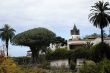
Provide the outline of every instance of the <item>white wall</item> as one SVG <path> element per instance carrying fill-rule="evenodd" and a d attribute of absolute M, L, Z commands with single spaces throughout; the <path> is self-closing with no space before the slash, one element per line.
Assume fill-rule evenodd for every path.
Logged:
<path fill-rule="evenodd" d="M 50 66 L 55 67 L 63 67 L 61 66 L 69 67 L 69 64 L 68 59 L 64 59 L 66 60 L 60 60 L 52 61 L 50 62 Z"/>

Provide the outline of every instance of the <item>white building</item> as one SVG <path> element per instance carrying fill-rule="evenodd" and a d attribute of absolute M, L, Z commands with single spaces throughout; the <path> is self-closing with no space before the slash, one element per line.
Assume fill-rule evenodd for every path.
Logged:
<path fill-rule="evenodd" d="M 74 25 L 73 29 L 71 31 L 71 36 L 67 42 L 67 45 L 68 49 L 74 49 L 78 46 L 81 46 L 87 43 L 88 42 L 95 44 L 93 45 L 100 43 L 101 42 L 101 38 L 99 37 L 94 36 L 96 37 L 89 37 L 86 39 L 80 39 L 80 35 L 79 31 L 80 33 L 79 29 L 76 29 L 78 28 Z M 104 40 L 104 42 L 110 45 L 110 37 L 105 37 Z"/>
<path fill-rule="evenodd" d="M 69 50 L 75 49 L 77 47 L 81 46 L 85 44 L 87 44 L 87 42 L 93 43 L 94 45 L 100 43 L 101 42 L 101 38 L 99 37 L 94 36 L 96 37 L 90 37 L 87 39 L 80 39 L 80 33 L 79 28 L 78 30 L 75 24 L 73 28 L 70 32 L 71 32 L 71 35 L 68 41 L 67 42 L 67 46 Z M 66 58 L 66 60 L 58 60 L 52 61 L 50 62 L 50 66 L 60 67 L 63 66 L 63 65 L 68 67 L 69 66 L 69 62 Z M 84 60 L 82 57 L 80 60 L 80 58 L 76 60 L 76 68 L 79 68 L 82 64 L 83 66 Z M 110 37 L 106 37 L 105 39 L 104 37 L 104 42 L 110 45 Z M 55 50 L 55 48 L 53 45 L 53 50 Z M 51 46 L 52 46 L 52 45 L 51 44 Z"/>

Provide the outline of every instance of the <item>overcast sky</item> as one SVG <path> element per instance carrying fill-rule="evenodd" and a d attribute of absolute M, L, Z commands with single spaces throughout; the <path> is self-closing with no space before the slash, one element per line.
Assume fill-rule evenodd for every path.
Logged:
<path fill-rule="evenodd" d="M 0 0 L 0 28 L 1 28 L 5 25 L 3 24 L 8 24 L 13 28 L 16 30 L 16 34 L 32 28 L 43 27 L 47 28 L 51 30 L 57 34 L 55 35 L 61 36 L 67 39 L 70 37 L 70 31 L 73 27 L 75 23 L 77 27 L 78 28 L 80 29 L 80 33 L 81 37 L 84 37 L 86 35 L 94 33 L 100 33 L 100 31 L 99 29 L 94 27 L 89 21 L 88 18 L 88 14 L 89 16 L 91 6 L 95 4 L 94 3 L 98 1 L 99 0 Z M 10 44 L 9 48 L 9 52 L 10 56 L 21 56 L 26 55 L 26 51 L 30 49 L 26 47 L 21 47 L 11 46 Z M 107 34 L 109 33 L 108 30 L 110 29 L 106 28 L 105 29 L 105 30 Z M 110 0 L 103 0 L 105 1 L 109 1 L 110 3 Z M 3 42 L 2 41 L 0 45 L 2 45 Z"/>

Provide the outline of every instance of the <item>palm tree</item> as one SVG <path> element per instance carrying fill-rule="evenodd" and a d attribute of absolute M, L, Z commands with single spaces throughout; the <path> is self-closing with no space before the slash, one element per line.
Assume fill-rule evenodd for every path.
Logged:
<path fill-rule="evenodd" d="M 5 42 L 7 51 L 7 58 L 8 56 L 8 48 L 9 42 L 13 37 L 15 34 L 14 32 L 16 31 L 7 24 L 6 23 L 2 29 L 0 29 L 0 38 L 3 39 L 1 40 Z"/>
<path fill-rule="evenodd" d="M 91 12 L 89 16 L 90 23 L 91 22 L 92 22 L 94 26 L 99 27 L 101 30 L 101 42 L 103 42 L 103 28 L 108 26 L 110 22 L 110 14 L 109 16 L 110 12 L 110 8 L 107 6 L 109 6 L 109 2 L 107 2 L 99 1 L 95 3 L 94 6 L 92 6 Z"/>

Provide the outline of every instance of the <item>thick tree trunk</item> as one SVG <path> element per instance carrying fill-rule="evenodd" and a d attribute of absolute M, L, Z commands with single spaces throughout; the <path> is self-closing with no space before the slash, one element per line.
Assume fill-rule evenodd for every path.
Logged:
<path fill-rule="evenodd" d="M 32 63 L 35 63 L 33 64 L 38 63 L 39 63 L 38 57 L 39 55 L 39 50 L 36 49 L 36 47 L 30 47 L 32 53 L 31 58 L 32 56 Z"/>
<path fill-rule="evenodd" d="M 37 65 L 39 62 L 39 50 L 36 50 L 35 53 L 35 57 Z"/>
<path fill-rule="evenodd" d="M 32 50 L 34 49 L 31 49 L 32 55 L 31 54 L 32 59 L 32 63 L 35 63 L 36 61 L 34 52 L 36 52 Z"/>
<path fill-rule="evenodd" d="M 103 36 L 103 28 L 101 28 L 101 43 L 105 42 L 104 41 Z"/>

